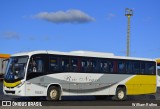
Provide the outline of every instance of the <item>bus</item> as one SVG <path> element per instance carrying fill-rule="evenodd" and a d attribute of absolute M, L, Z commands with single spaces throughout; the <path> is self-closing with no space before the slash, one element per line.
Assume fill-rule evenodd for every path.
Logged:
<path fill-rule="evenodd" d="M 0 54 L 0 79 L 3 79 L 3 75 L 4 75 L 7 64 L 8 60 L 7 59 L 11 56 L 8 54 Z"/>
<path fill-rule="evenodd" d="M 87 51 L 75 51 L 67 52 L 49 51 L 45 51 L 35 51 L 19 53 L 15 54 L 10 57 L 4 78 L 3 87 L 3 93 L 6 95 L 25 96 L 30 97 L 34 96 L 35 97 L 46 97 L 47 100 L 61 100 L 62 96 L 94 96 L 98 99 L 103 99 L 108 96 L 112 96 L 112 100 L 126 100 L 128 95 L 152 94 L 156 93 L 156 76 L 157 72 L 156 67 L 156 60 L 152 59 L 140 58 L 120 56 L 116 56 L 111 53 L 106 53 Z"/>
<path fill-rule="evenodd" d="M 160 59 L 157 58 L 156 60 L 157 62 L 157 93 L 160 93 Z"/>

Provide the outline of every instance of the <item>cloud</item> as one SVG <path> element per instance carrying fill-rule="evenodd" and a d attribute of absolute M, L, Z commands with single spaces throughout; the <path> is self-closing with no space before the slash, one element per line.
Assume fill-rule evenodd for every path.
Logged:
<path fill-rule="evenodd" d="M 28 38 L 30 41 L 34 41 L 35 39 L 35 37 L 31 36 Z"/>
<path fill-rule="evenodd" d="M 109 13 L 107 16 L 107 20 L 112 20 L 116 15 L 112 13 Z"/>
<path fill-rule="evenodd" d="M 145 17 L 143 21 L 145 22 L 148 22 L 152 20 L 152 18 L 151 17 L 147 17 L 146 18 Z"/>
<path fill-rule="evenodd" d="M 41 41 L 41 40 L 45 41 L 49 41 L 50 39 L 50 37 L 48 36 L 41 36 L 37 37 L 35 36 L 32 36 L 28 37 L 28 40 L 31 41 Z M 40 40 L 40 38 L 41 38 L 41 39 Z"/>
<path fill-rule="evenodd" d="M 44 41 L 49 41 L 50 39 L 50 37 L 49 36 L 45 36 L 43 37 Z"/>
<path fill-rule="evenodd" d="M 7 31 L 9 32 L 4 32 L 2 36 L 3 38 L 9 40 L 14 39 L 19 40 L 20 39 L 20 35 L 18 33 L 11 31 Z"/>
<path fill-rule="evenodd" d="M 64 11 L 50 12 L 41 12 L 37 14 L 34 16 L 33 17 L 35 18 L 44 20 L 50 22 L 59 24 L 62 23 L 86 23 L 91 22 L 95 20 L 93 17 L 91 17 L 85 13 L 79 10 L 73 9 L 71 10 Z"/>

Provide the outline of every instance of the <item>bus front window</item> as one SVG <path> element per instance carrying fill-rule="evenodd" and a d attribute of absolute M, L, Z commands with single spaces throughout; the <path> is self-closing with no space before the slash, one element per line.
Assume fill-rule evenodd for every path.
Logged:
<path fill-rule="evenodd" d="M 26 56 L 22 56 L 24 57 L 11 57 L 9 60 L 8 64 L 4 78 L 5 80 L 10 81 L 14 81 L 24 79 L 26 66 L 28 59 L 28 57 Z"/>
<path fill-rule="evenodd" d="M 160 76 L 160 65 L 157 65 L 157 75 Z"/>

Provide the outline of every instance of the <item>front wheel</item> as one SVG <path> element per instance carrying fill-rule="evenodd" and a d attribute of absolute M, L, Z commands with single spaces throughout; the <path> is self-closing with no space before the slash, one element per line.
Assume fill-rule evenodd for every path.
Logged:
<path fill-rule="evenodd" d="M 113 100 L 122 100 L 120 101 L 125 100 L 126 100 L 127 96 L 126 95 L 126 89 L 124 88 L 117 88 L 116 93 L 116 94 L 117 95 L 113 96 Z"/>
<path fill-rule="evenodd" d="M 56 101 L 60 99 L 60 88 L 58 87 L 53 86 L 49 87 L 49 88 L 47 92 L 47 100 L 51 100 Z"/>

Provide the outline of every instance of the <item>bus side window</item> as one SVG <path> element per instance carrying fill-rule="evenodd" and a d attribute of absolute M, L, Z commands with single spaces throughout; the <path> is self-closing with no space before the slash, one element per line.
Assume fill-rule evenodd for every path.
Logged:
<path fill-rule="evenodd" d="M 133 65 L 133 73 L 135 74 L 139 74 L 140 72 L 140 62 L 134 62 Z"/>
<path fill-rule="evenodd" d="M 128 74 L 132 74 L 133 72 L 133 66 L 132 62 L 126 62 L 126 73 Z"/>
<path fill-rule="evenodd" d="M 111 61 L 108 62 L 109 68 L 109 73 L 113 73 L 114 67 L 114 63 Z"/>
<path fill-rule="evenodd" d="M 63 73 L 64 72 L 68 72 L 70 69 L 69 62 L 69 58 L 62 58 L 61 65 Z"/>
<path fill-rule="evenodd" d="M 29 64 L 28 72 L 36 72 L 40 73 L 44 72 L 44 59 L 40 56 L 35 57 L 37 56 L 33 57 L 32 57 Z"/>
<path fill-rule="evenodd" d="M 86 59 L 82 59 L 81 62 L 81 72 L 89 72 L 89 61 Z"/>
<path fill-rule="evenodd" d="M 102 61 L 100 61 L 100 72 L 103 72 L 104 73 L 108 72 L 108 67 L 109 69 L 108 62 L 104 60 Z"/>
<path fill-rule="evenodd" d="M 155 74 L 155 70 L 154 63 L 146 63 L 146 73 L 149 74 Z"/>
<path fill-rule="evenodd" d="M 125 67 L 125 64 L 124 63 L 120 61 L 119 63 L 118 61 L 118 73 L 125 73 L 125 69 L 124 71 Z"/>
<path fill-rule="evenodd" d="M 71 58 L 71 72 L 77 72 L 78 70 L 78 59 L 75 58 Z"/>
<path fill-rule="evenodd" d="M 54 57 L 50 57 L 49 64 L 49 71 L 52 72 L 57 72 L 59 69 L 58 62 L 58 58 Z"/>
<path fill-rule="evenodd" d="M 35 58 L 31 58 L 28 69 L 28 73 L 29 71 L 30 73 L 33 72 L 38 72 L 37 69 L 37 64 Z"/>
<path fill-rule="evenodd" d="M 43 65 L 44 67 L 43 62 L 42 60 L 41 60 L 37 60 L 37 71 L 40 72 L 44 72 Z"/>
<path fill-rule="evenodd" d="M 143 74 L 145 73 L 145 63 L 142 62 L 141 64 L 140 73 Z"/>
<path fill-rule="evenodd" d="M 94 73 L 97 73 L 98 71 L 98 64 L 96 63 L 98 63 L 96 59 L 92 59 L 90 62 L 90 71 Z"/>

